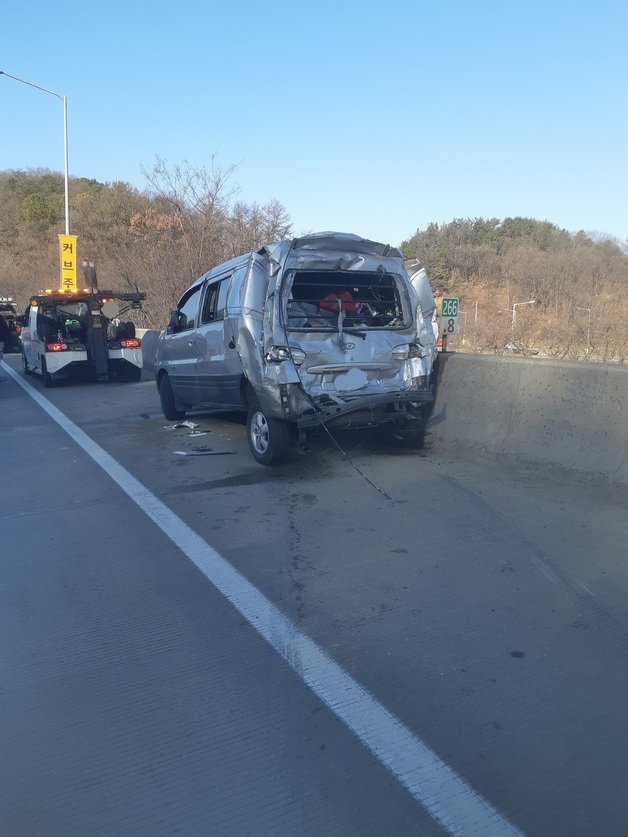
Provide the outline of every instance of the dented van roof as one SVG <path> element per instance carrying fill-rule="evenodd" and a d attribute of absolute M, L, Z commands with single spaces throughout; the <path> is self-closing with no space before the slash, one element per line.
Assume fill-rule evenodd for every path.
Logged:
<path fill-rule="evenodd" d="M 374 241 L 349 233 L 327 231 L 298 237 L 291 240 L 279 241 L 261 248 L 260 254 L 267 255 L 274 261 L 282 264 L 288 255 L 298 252 L 303 253 L 319 253 L 326 252 L 359 254 L 386 259 L 402 260 L 403 256 L 400 250 L 388 244 Z"/>

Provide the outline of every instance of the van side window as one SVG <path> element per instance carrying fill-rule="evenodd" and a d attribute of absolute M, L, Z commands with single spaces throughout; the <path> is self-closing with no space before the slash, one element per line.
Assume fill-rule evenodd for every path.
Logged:
<path fill-rule="evenodd" d="M 199 285 L 194 287 L 183 296 L 180 301 L 177 309 L 180 315 L 180 330 L 192 329 L 195 325 L 200 301 L 200 293 L 203 285 Z"/>
<path fill-rule="evenodd" d="M 224 319 L 224 311 L 226 303 L 230 277 L 227 277 L 211 285 L 207 289 L 201 319 L 201 323 L 207 323 L 222 320 Z"/>

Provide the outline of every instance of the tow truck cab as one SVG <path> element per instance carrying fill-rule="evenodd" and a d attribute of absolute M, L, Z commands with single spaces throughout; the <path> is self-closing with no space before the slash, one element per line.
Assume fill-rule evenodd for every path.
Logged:
<path fill-rule="evenodd" d="M 121 316 L 130 309 L 138 309 L 146 295 L 140 292 L 122 293 L 113 291 L 83 292 L 48 291 L 31 297 L 27 321 L 21 333 L 23 367 L 25 374 L 40 374 L 46 388 L 76 372 L 95 380 L 111 380 L 140 381 L 142 362 L 141 341 L 136 338 L 134 322 L 120 320 Z"/>

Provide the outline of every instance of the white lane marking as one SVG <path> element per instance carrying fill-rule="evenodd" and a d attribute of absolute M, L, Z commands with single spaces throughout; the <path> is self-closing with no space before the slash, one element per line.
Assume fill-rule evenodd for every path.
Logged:
<path fill-rule="evenodd" d="M 451 834 L 503 837 L 522 833 L 474 790 L 398 719 L 352 678 L 220 555 L 152 493 L 60 411 L 2 361 L 7 372 L 39 405 L 116 483 L 154 522 L 171 541 L 199 568 L 208 579 L 270 644 L 327 706 L 351 729 L 378 760 L 387 767 L 421 805 Z"/>
<path fill-rule="evenodd" d="M 558 585 L 561 583 L 559 579 L 546 563 L 542 560 L 537 558 L 532 559 L 532 564 L 538 568 L 547 578 L 555 584 Z"/>
<path fill-rule="evenodd" d="M 576 578 L 575 577 L 574 583 L 583 591 L 591 597 L 597 601 L 597 597 L 595 593 L 582 581 Z"/>

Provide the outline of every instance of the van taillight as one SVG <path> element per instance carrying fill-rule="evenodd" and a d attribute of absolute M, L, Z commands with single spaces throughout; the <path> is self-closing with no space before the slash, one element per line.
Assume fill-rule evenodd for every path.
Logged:
<path fill-rule="evenodd" d="M 266 362 L 275 363 L 286 361 L 291 359 L 291 356 L 289 348 L 284 346 L 271 346 L 267 353 L 265 355 Z"/>
<path fill-rule="evenodd" d="M 58 352 L 63 351 L 68 349 L 67 345 L 62 342 L 54 342 L 46 344 L 46 351 L 51 352 Z"/>
<path fill-rule="evenodd" d="M 302 364 L 306 358 L 306 353 L 298 347 L 275 346 L 271 346 L 269 350 L 265 355 L 266 362 L 273 363 L 277 363 L 289 360 L 292 360 L 297 366 Z"/>
<path fill-rule="evenodd" d="M 120 348 L 140 348 L 141 344 L 140 340 L 134 338 L 132 339 L 125 339 L 120 341 Z"/>
<path fill-rule="evenodd" d="M 416 346 L 414 346 L 414 355 L 413 352 L 413 344 L 400 344 L 402 345 L 395 346 L 392 350 L 392 355 L 395 360 L 403 361 L 413 356 L 416 356 Z"/>

